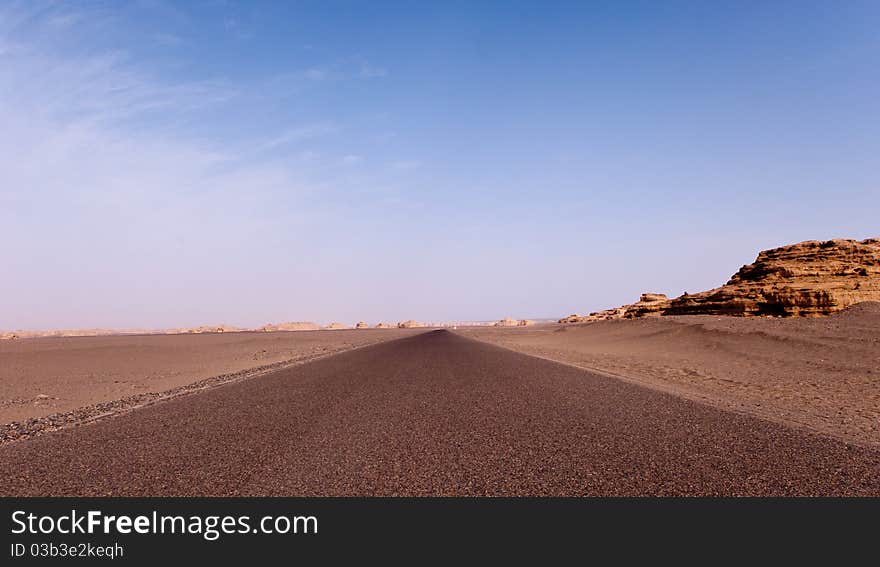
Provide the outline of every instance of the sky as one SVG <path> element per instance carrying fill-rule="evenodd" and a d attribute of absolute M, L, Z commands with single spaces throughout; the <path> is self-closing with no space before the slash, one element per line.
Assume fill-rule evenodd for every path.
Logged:
<path fill-rule="evenodd" d="M 1 0 L 0 13 L 0 329 L 153 328 L 214 324 L 252 326 L 285 321 L 436 321 L 558 317 L 634 302 L 644 290 L 677 295 L 719 286 L 760 250 L 808 239 L 880 237 L 880 2 L 818 2 L 448 2 L 224 1 L 45 2 Z"/>

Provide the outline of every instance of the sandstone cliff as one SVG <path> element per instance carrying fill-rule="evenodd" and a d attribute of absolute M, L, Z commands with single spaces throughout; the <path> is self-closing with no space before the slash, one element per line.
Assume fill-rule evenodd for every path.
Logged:
<path fill-rule="evenodd" d="M 880 300 L 880 237 L 864 240 L 839 239 L 824 241 L 807 241 L 761 252 L 754 263 L 743 266 L 721 287 L 694 294 L 686 293 L 676 299 L 668 299 L 664 294 L 644 293 L 637 303 L 584 316 L 573 315 L 559 321 L 565 323 L 664 315 L 707 314 L 746 316 L 820 316 L 835 313 L 857 303 Z"/>
<path fill-rule="evenodd" d="M 692 295 L 684 295 L 671 301 L 663 314 L 709 313 L 714 314 L 797 316 L 815 316 L 835 313 L 859 302 L 880 300 L 880 239 L 874 238 L 862 241 L 850 240 L 809 241 L 761 252 L 753 264 L 745 265 L 722 287 Z"/>

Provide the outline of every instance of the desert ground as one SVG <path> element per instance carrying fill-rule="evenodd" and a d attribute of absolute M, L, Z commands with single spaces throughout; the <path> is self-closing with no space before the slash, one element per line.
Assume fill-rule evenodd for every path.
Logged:
<path fill-rule="evenodd" d="M 72 427 L 0 445 L 0 475 L 5 496 L 365 496 L 718 495 L 880 495 L 880 451 L 754 417 L 727 411 L 617 379 L 473 340 L 446 330 L 434 330 L 341 353 L 159 403 L 79 427 Z"/>
<path fill-rule="evenodd" d="M 24 339 L 0 342 L 0 384 L 6 425 L 0 426 L 0 466 L 5 496 L 112 495 L 150 496 L 549 495 L 880 495 L 880 379 L 880 304 L 866 302 L 824 318 L 727 317 L 708 315 L 650 317 L 580 323 L 488 328 L 313 331 Z"/>
<path fill-rule="evenodd" d="M 404 329 L 300 331 L 264 333 L 260 332 L 79 337 L 55 337 L 0 341 L 0 424 L 24 421 L 72 411 L 97 404 L 107 404 L 127 398 L 139 398 L 183 388 L 204 381 L 220 382 L 383 341 L 410 335 L 419 331 Z"/>
<path fill-rule="evenodd" d="M 524 328 L 476 328 L 459 330 L 461 334 L 528 354 L 596 371 L 727 410 L 749 414 L 861 444 L 880 446 L 880 303 L 865 302 L 829 317 L 809 318 L 728 317 L 707 315 L 675 316 L 615 320 L 569 325 L 556 324 Z"/>

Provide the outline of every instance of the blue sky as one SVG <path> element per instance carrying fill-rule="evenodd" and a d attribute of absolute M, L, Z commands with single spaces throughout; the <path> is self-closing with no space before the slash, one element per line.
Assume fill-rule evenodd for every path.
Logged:
<path fill-rule="evenodd" d="M 0 328 L 153 327 L 220 323 L 250 325 L 289 320 L 342 321 L 494 319 L 504 317 L 554 317 L 632 302 L 642 290 L 679 294 L 715 287 L 762 249 L 805 239 L 880 236 L 880 114 L 876 109 L 880 94 L 880 4 L 873 2 L 436 2 L 151 2 L 3 2 L 0 6 L 0 214 L 4 276 L 0 280 Z"/>

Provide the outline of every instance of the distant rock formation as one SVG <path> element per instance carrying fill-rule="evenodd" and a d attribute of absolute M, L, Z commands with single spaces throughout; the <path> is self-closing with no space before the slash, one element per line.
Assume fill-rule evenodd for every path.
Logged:
<path fill-rule="evenodd" d="M 221 325 L 219 326 L 203 326 L 187 330 L 186 332 L 191 333 L 214 333 L 235 332 L 239 332 L 243 330 L 243 329 L 237 327 L 233 327 L 225 325 Z"/>
<path fill-rule="evenodd" d="M 207 334 L 222 333 L 247 331 L 248 329 L 226 325 L 220 325 L 218 326 L 204 326 L 184 328 L 179 328 L 170 330 L 155 332 L 155 331 L 150 334 Z M 120 334 L 117 332 L 109 331 L 107 334 Z"/>
<path fill-rule="evenodd" d="M 493 326 L 498 327 L 523 327 L 533 325 L 535 321 L 529 320 L 519 320 L 508 317 L 494 323 Z"/>
<path fill-rule="evenodd" d="M 397 328 L 417 328 L 424 327 L 426 324 L 413 320 L 403 321 L 398 323 Z"/>
<path fill-rule="evenodd" d="M 620 307 L 591 313 L 588 315 L 580 315 L 576 313 L 559 320 L 558 323 L 579 323 L 623 318 L 630 305 Z"/>
<path fill-rule="evenodd" d="M 377 329 L 390 329 L 397 328 L 397 326 L 392 324 L 381 322 L 374 327 Z"/>
<path fill-rule="evenodd" d="M 46 331 L 30 330 L 0 331 L 0 339 L 16 339 L 33 338 L 54 337 L 58 338 L 63 337 L 68 337 L 87 336 L 91 337 L 100 336 L 106 336 L 116 334 L 140 334 L 149 332 L 125 330 L 127 331 L 116 331 L 104 329 L 65 329 L 63 330 L 50 330 Z"/>
<path fill-rule="evenodd" d="M 632 318 L 666 315 L 704 314 L 747 316 L 822 316 L 838 312 L 857 303 L 869 301 L 880 301 L 880 237 L 865 240 L 839 239 L 824 241 L 807 241 L 760 252 L 754 263 L 743 266 L 725 285 L 711 290 L 670 299 L 661 294 L 645 293 L 637 303 L 584 316 L 574 315 L 561 319 L 561 323 L 586 322 L 607 319 Z"/>
<path fill-rule="evenodd" d="M 23 339 L 53 337 L 90 337 L 141 334 L 158 335 L 195 334 L 210 334 L 255 331 L 262 332 L 321 330 L 318 324 L 311 322 L 287 322 L 278 324 L 269 324 L 256 328 L 244 328 L 227 325 L 187 327 L 157 330 L 138 330 L 134 329 L 122 330 L 98 329 L 81 329 L 37 331 L 20 330 L 10 331 L 0 331 L 0 340 Z M 347 327 L 338 323 L 333 323 L 328 328 L 334 329 Z"/>
<path fill-rule="evenodd" d="M 350 328 L 346 325 L 338 322 L 333 322 L 328 325 L 327 325 L 326 329 L 331 330 L 337 330 L 346 329 Z"/>
<path fill-rule="evenodd" d="M 369 326 L 366 322 L 362 321 L 360 321 L 356 324 L 355 328 L 358 329 L 367 329 L 370 327 Z"/>
<path fill-rule="evenodd" d="M 273 324 L 268 324 L 258 329 L 258 330 L 266 332 L 285 331 L 319 330 L 321 328 L 318 324 L 311 322 L 285 322 L 287 323 Z"/>
<path fill-rule="evenodd" d="M 0 340 L 43 338 L 99 337 L 121 335 L 182 334 L 206 334 L 232 332 L 240 332 L 248 329 L 224 325 L 219 326 L 204 326 L 189 328 L 180 328 L 161 330 L 143 330 L 131 329 L 123 330 L 101 329 L 86 329 L 34 330 L 0 331 Z"/>
<path fill-rule="evenodd" d="M 662 310 L 667 304 L 669 299 L 665 294 L 655 293 L 643 293 L 640 297 L 639 301 L 631 305 L 626 306 L 623 316 L 627 318 L 661 315 Z"/>

